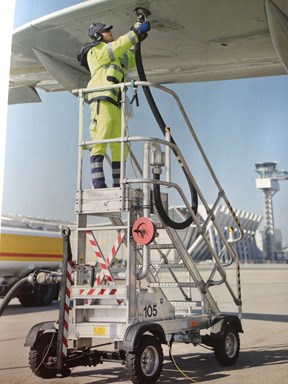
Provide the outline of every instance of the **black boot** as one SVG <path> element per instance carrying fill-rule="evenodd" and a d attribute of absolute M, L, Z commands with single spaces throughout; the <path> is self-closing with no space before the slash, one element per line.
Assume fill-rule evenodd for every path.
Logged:
<path fill-rule="evenodd" d="M 113 161 L 112 164 L 112 173 L 113 183 L 113 187 L 120 187 L 120 161 Z"/>
<path fill-rule="evenodd" d="M 105 184 L 105 180 L 103 168 L 103 162 L 104 156 L 102 155 L 94 155 L 90 157 L 92 180 L 93 187 L 96 189 L 101 188 L 107 188 L 107 185 Z"/>

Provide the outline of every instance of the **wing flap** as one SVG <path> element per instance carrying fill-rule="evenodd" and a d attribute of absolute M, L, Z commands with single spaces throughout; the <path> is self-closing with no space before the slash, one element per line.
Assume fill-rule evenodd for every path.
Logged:
<path fill-rule="evenodd" d="M 34 52 L 39 60 L 46 69 L 61 85 L 64 90 L 72 91 L 74 89 L 85 88 L 89 79 L 89 74 L 81 70 L 79 65 L 79 69 L 77 69 L 68 64 L 63 61 L 58 59 L 51 54 L 37 49 L 33 49 Z"/>
<path fill-rule="evenodd" d="M 9 93 L 8 100 L 9 105 L 13 104 L 26 103 L 30 103 L 41 102 L 41 98 L 40 98 L 38 93 L 34 87 L 29 86 L 25 86 L 21 87 L 22 86 L 18 87 L 14 87 L 9 89 Z"/>

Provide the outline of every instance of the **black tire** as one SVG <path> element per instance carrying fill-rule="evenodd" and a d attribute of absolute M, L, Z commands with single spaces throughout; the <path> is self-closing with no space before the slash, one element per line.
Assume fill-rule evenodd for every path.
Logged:
<path fill-rule="evenodd" d="M 31 348 L 29 354 L 29 364 L 31 369 L 35 375 L 44 378 L 55 378 L 57 373 L 57 369 L 52 365 L 56 363 L 57 355 L 57 334 L 54 332 L 47 332 L 49 333 L 44 333 L 38 336 L 34 344 Z"/>
<path fill-rule="evenodd" d="M 57 374 L 57 370 L 55 366 L 57 358 L 57 333 L 53 332 L 46 332 L 48 333 L 43 333 L 39 336 L 37 338 L 34 344 L 30 349 L 29 356 L 29 365 L 34 374 L 39 377 L 48 379 L 51 378 L 55 378 Z M 63 368 L 61 373 L 63 378 L 69 376 L 71 372 L 69 368 Z"/>
<path fill-rule="evenodd" d="M 47 285 L 44 285 L 38 288 L 34 288 L 33 294 L 29 295 L 19 295 L 18 298 L 21 304 L 25 307 L 42 306 L 46 306 L 50 305 L 57 295 L 57 293 L 58 289 L 56 284 L 51 284 Z"/>
<path fill-rule="evenodd" d="M 149 335 L 145 335 L 141 337 L 141 341 L 135 353 L 126 355 L 126 366 L 130 380 L 135 384 L 153 384 L 157 381 L 160 376 L 162 370 L 163 364 L 163 352 L 161 344 L 159 340 L 154 336 Z"/>
<path fill-rule="evenodd" d="M 239 334 L 232 326 L 227 326 L 222 337 L 215 340 L 214 349 L 214 354 L 217 361 L 221 366 L 230 366 L 234 365 L 237 360 L 239 356 L 240 348 L 240 341 Z"/>

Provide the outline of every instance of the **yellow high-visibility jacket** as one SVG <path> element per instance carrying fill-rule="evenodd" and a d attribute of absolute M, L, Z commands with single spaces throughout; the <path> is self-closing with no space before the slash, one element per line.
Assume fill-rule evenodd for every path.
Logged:
<path fill-rule="evenodd" d="M 108 43 L 100 42 L 89 50 L 87 54 L 87 61 L 91 75 L 91 79 L 88 84 L 88 88 L 102 87 L 103 86 L 117 84 L 126 81 L 126 70 L 135 66 L 135 55 L 131 48 L 138 42 L 138 38 L 135 32 L 129 31 L 126 35 L 120 36 L 117 40 Z M 89 94 L 88 98 L 89 104 L 91 104 L 98 100 L 108 100 L 114 104 L 119 106 L 120 96 L 120 88 L 104 91 L 100 91 Z"/>

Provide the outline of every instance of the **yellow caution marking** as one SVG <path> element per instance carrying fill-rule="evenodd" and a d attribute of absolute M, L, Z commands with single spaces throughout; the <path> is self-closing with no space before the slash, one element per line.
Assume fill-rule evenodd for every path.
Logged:
<path fill-rule="evenodd" d="M 98 327 L 94 327 L 93 332 L 94 336 L 106 336 L 106 327 L 104 326 L 96 326 Z"/>

